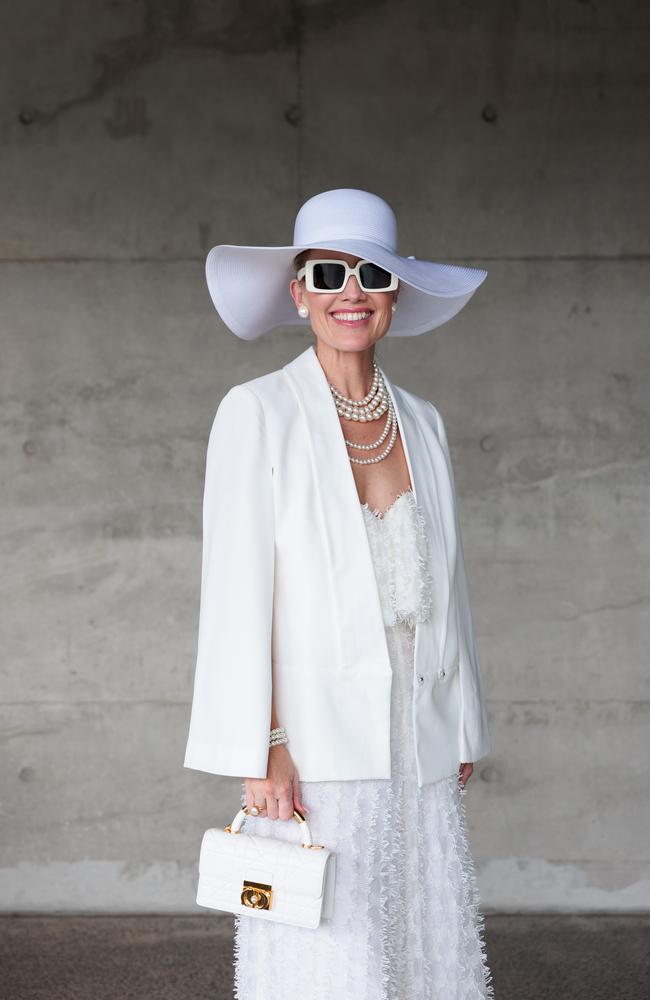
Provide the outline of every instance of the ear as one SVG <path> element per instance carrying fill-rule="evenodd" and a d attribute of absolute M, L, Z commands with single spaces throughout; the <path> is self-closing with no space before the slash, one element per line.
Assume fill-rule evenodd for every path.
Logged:
<path fill-rule="evenodd" d="M 301 304 L 302 300 L 303 282 L 293 278 L 289 284 L 289 291 L 294 302 L 297 308 Z"/>

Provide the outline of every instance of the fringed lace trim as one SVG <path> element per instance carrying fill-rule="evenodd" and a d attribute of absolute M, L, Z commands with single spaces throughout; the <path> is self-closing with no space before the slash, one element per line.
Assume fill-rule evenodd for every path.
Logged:
<path fill-rule="evenodd" d="M 415 634 L 408 629 L 391 629 L 386 636 L 395 673 L 391 694 L 391 778 L 300 783 L 313 839 L 336 852 L 337 858 L 333 915 L 314 929 L 236 916 L 235 959 L 236 1000 L 282 1000 L 293 995 L 318 1000 L 495 1000 L 484 939 L 484 919 L 481 909 L 464 808 L 465 788 L 459 785 L 457 773 L 418 788 L 412 718 L 412 674 Z M 245 823 L 249 832 L 299 842 L 299 834 L 293 821 L 274 821 L 258 815 Z"/>
<path fill-rule="evenodd" d="M 399 494 L 384 513 L 371 509 L 367 502 L 361 504 L 367 529 L 380 596 L 384 624 L 391 625 L 403 622 L 413 627 L 419 621 L 427 621 L 432 613 L 433 584 L 429 569 L 429 548 L 424 515 L 416 503 L 412 489 L 408 489 Z"/>
<path fill-rule="evenodd" d="M 480 983 L 482 992 L 487 1000 L 494 1000 L 495 993 L 492 974 L 488 963 L 487 946 L 485 936 L 485 915 L 481 908 L 480 892 L 474 859 L 469 841 L 468 822 L 465 800 L 468 788 L 456 782 L 457 803 L 459 816 L 455 829 L 457 840 L 455 848 L 462 860 L 461 875 L 464 889 L 463 912 L 470 927 L 475 927 L 475 951 L 479 957 L 475 972 Z"/>

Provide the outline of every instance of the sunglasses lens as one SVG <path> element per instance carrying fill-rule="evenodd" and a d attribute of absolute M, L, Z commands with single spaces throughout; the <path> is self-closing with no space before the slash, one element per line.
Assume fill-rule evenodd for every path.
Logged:
<path fill-rule="evenodd" d="M 345 267 L 341 264 L 330 262 L 317 262 L 313 268 L 313 280 L 315 288 L 325 291 L 337 291 L 341 289 L 343 285 L 345 274 Z"/>
<path fill-rule="evenodd" d="M 360 269 L 361 278 L 364 289 L 368 291 L 379 291 L 387 288 L 391 285 L 392 274 L 388 271 L 373 263 L 363 263 Z"/>

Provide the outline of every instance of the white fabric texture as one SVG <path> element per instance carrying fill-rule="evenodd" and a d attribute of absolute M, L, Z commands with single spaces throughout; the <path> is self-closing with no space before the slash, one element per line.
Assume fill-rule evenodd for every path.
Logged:
<path fill-rule="evenodd" d="M 398 620 L 413 625 L 418 621 L 427 620 L 431 612 L 432 590 L 432 580 L 427 567 L 428 540 L 426 536 L 424 519 L 415 502 L 413 490 L 406 490 L 397 497 L 383 515 L 377 510 L 371 510 L 367 503 L 362 504 L 385 625 L 395 625 Z M 411 510 L 404 513 L 402 508 L 405 503 Z"/>
<path fill-rule="evenodd" d="M 300 782 L 314 842 L 323 844 L 338 854 L 333 916 L 314 930 L 235 915 L 234 984 L 236 1000 L 283 1000 L 292 995 L 314 1000 L 481 1000 L 494 997 L 483 936 L 484 922 L 468 837 L 464 803 L 465 791 L 455 775 L 417 787 L 412 720 L 412 700 L 415 622 L 426 618 L 435 599 L 426 570 L 424 521 L 410 489 L 399 495 L 383 515 L 362 504 L 382 607 L 393 673 L 391 701 L 392 779 L 313 782 Z M 243 831 L 300 842 L 297 823 L 258 817 L 247 818 Z M 242 782 L 241 805 L 245 805 L 245 788 Z"/>

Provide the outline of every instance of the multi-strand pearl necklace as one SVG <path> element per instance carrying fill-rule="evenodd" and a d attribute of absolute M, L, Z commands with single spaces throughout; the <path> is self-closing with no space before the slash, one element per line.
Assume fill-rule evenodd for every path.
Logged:
<path fill-rule="evenodd" d="M 357 464 L 372 464 L 383 460 L 391 451 L 396 439 L 398 427 L 395 411 L 382 374 L 373 360 L 373 380 L 368 394 L 362 400 L 354 400 L 344 395 L 328 382 L 339 416 L 361 422 L 379 419 L 385 411 L 388 415 L 382 434 L 376 441 L 368 444 L 361 444 L 345 439 L 346 446 L 364 451 L 370 451 L 382 445 L 390 431 L 390 436 L 387 446 L 379 455 L 369 458 L 357 458 L 349 455 L 350 461 Z"/>

